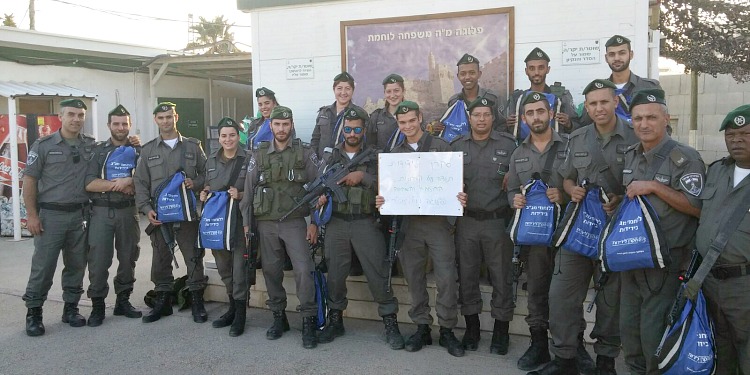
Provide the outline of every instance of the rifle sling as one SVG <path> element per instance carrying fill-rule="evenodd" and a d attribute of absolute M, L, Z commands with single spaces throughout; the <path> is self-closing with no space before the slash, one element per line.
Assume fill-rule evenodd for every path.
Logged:
<path fill-rule="evenodd" d="M 650 167 L 648 173 L 646 180 L 652 180 L 654 179 L 662 164 L 668 157 L 668 156 L 677 144 L 677 142 L 671 139 L 655 154 L 654 161 Z"/>
<path fill-rule="evenodd" d="M 548 151 L 543 169 L 541 173 L 541 179 L 544 183 L 549 185 L 549 179 L 551 176 L 553 164 L 556 157 L 558 147 L 559 143 L 552 140 L 553 143 Z"/>
<path fill-rule="evenodd" d="M 608 190 L 613 193 L 621 196 L 624 192 L 624 190 L 621 183 L 618 183 L 610 167 L 605 160 L 602 150 L 598 143 L 596 134 L 597 134 L 595 127 L 593 125 L 587 134 L 588 142 L 588 149 L 592 156 L 593 169 L 597 170 L 604 178 L 608 186 Z"/>

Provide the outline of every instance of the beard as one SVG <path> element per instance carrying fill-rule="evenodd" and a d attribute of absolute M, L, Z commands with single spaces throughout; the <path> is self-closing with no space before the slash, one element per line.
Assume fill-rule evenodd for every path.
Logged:
<path fill-rule="evenodd" d="M 608 64 L 612 72 L 621 72 L 626 70 L 629 68 L 630 60 L 626 60 L 623 65 L 619 68 L 615 68 L 613 64 Z"/>
<path fill-rule="evenodd" d="M 531 125 L 529 127 L 531 131 L 532 132 L 536 134 L 542 134 L 546 132 L 549 126 L 549 121 L 545 124 L 544 122 L 538 121 L 539 122 L 535 122 Z"/>

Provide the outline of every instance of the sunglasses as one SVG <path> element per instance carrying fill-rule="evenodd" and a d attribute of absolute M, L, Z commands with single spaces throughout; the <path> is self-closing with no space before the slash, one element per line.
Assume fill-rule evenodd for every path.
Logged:
<path fill-rule="evenodd" d="M 76 164 L 80 162 L 81 158 L 79 150 L 77 146 L 71 146 L 71 152 L 73 159 L 74 164 Z"/>
<path fill-rule="evenodd" d="M 351 133 L 352 131 L 356 134 L 360 134 L 363 132 L 363 128 L 362 127 L 358 127 L 354 128 L 349 126 L 345 126 L 343 130 L 345 134 L 346 133 Z"/>

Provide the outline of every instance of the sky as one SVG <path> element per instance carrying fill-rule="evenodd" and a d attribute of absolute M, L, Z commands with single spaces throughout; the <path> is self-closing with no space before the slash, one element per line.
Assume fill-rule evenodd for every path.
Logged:
<path fill-rule="evenodd" d="M 235 0 L 124 0 L 120 1 L 106 0 L 35 0 L 36 30 L 42 32 L 69 35 L 73 36 L 175 50 L 183 49 L 189 41 L 188 15 L 192 14 L 196 23 L 201 15 L 208 20 L 220 15 L 236 25 L 229 30 L 234 33 L 236 46 L 243 51 L 251 51 L 251 38 L 250 15 L 237 10 Z M 20 29 L 29 29 L 28 0 L 1 0 L 0 5 L 0 15 L 13 14 L 16 23 Z"/>

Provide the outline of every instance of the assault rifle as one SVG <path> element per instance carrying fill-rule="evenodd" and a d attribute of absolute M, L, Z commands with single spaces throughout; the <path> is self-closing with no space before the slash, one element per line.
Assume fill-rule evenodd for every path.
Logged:
<path fill-rule="evenodd" d="M 661 351 L 671 329 L 678 321 L 682 312 L 686 301 L 686 297 L 684 293 L 684 286 L 692 277 L 699 267 L 702 259 L 700 253 L 694 248 L 690 263 L 687 269 L 683 275 L 678 276 L 678 278 L 681 282 L 674 302 L 667 318 L 667 325 L 654 355 L 658 357 Z"/>
<path fill-rule="evenodd" d="M 602 271 L 598 279 L 594 285 L 595 292 L 593 298 L 587 307 L 585 312 L 590 313 L 594 306 L 597 297 L 600 292 L 604 286 L 607 282 L 609 277 L 609 272 Z"/>
<path fill-rule="evenodd" d="M 337 183 L 350 172 L 350 169 L 356 166 L 372 152 L 373 148 L 367 148 L 353 158 L 345 165 L 339 162 L 332 165 L 320 176 L 314 180 L 305 184 L 303 187 L 307 193 L 302 198 L 298 200 L 294 207 L 280 218 L 279 222 L 283 221 L 296 210 L 305 204 L 312 204 L 317 201 L 320 195 L 324 194 L 329 190 L 337 202 L 342 203 L 348 201 L 342 187 Z"/>
<path fill-rule="evenodd" d="M 522 273 L 524 268 L 524 263 L 520 260 L 521 246 L 519 245 L 514 245 L 514 248 L 512 260 L 512 275 L 513 303 L 515 304 L 517 300 L 517 292 L 519 279 Z"/>
<path fill-rule="evenodd" d="M 175 223 L 166 223 L 158 226 L 159 229 L 168 248 L 172 257 L 176 270 L 180 268 L 176 257 L 176 246 L 177 248 L 176 236 L 173 230 L 179 229 L 171 226 Z M 158 228 L 154 224 L 149 223 L 144 232 L 149 236 Z"/>
<path fill-rule="evenodd" d="M 392 271 L 402 244 L 404 236 L 401 232 L 400 227 L 399 217 L 393 216 L 391 221 L 391 225 L 389 229 L 389 250 L 387 259 L 389 263 L 387 283 L 386 288 L 386 292 L 391 293 L 392 289 L 391 281 L 392 279 Z"/>

